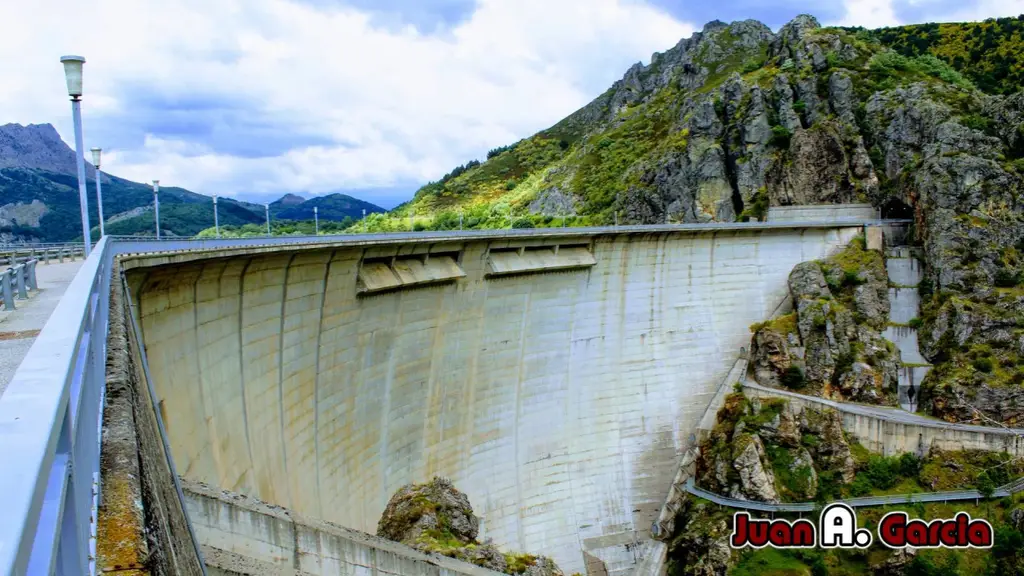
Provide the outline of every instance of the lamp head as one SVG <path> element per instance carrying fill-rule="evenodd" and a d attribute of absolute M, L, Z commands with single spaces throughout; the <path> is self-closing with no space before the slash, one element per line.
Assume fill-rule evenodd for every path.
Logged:
<path fill-rule="evenodd" d="M 84 57 L 73 55 L 65 55 L 60 60 L 64 65 L 68 94 L 74 99 L 79 98 L 83 92 L 83 82 L 82 78 L 83 74 L 83 64 L 86 62 Z"/>
<path fill-rule="evenodd" d="M 94 166 L 98 169 L 101 164 L 101 153 L 102 149 L 98 147 L 93 147 L 95 148 L 91 148 L 92 157 Z"/>
<path fill-rule="evenodd" d="M 154 180 L 152 181 L 154 193 L 157 193 L 159 190 L 159 180 Z"/>

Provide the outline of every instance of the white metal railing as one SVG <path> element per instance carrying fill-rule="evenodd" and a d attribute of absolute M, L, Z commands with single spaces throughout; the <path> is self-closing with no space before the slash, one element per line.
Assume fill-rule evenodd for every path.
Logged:
<path fill-rule="evenodd" d="M 80 243 L 73 244 L 45 244 L 23 245 L 0 245 L 0 264 L 7 264 L 11 266 L 31 260 L 37 260 L 49 263 L 51 259 L 62 262 L 67 258 L 73 261 L 77 258 L 84 257 L 84 246 Z"/>
<path fill-rule="evenodd" d="M 102 398 L 104 390 L 110 273 L 110 241 L 104 238 L 83 265 L 28 352 L 0 400 L 0 459 L 4 466 L 0 478 L 0 574 L 83 574 L 89 564 L 90 530 L 95 513 L 93 496 L 98 476 Z"/>
<path fill-rule="evenodd" d="M 27 299 L 29 290 L 38 290 L 36 275 L 36 260 L 30 260 L 0 272 L 0 299 L 3 305 L 3 310 L 12 311 L 16 309 L 15 299 Z"/>
<path fill-rule="evenodd" d="M 89 574 L 91 538 L 96 516 L 103 399 L 105 392 L 105 373 L 110 286 L 114 257 L 121 254 L 259 247 L 309 246 L 321 244 L 351 245 L 416 241 L 596 235 L 640 233 L 693 233 L 824 228 L 877 225 L 879 221 L 844 222 L 746 223 L 456 231 L 320 236 L 293 236 L 195 240 L 168 238 L 160 240 L 105 236 L 97 243 L 34 342 L 0 400 L 0 574 Z"/>

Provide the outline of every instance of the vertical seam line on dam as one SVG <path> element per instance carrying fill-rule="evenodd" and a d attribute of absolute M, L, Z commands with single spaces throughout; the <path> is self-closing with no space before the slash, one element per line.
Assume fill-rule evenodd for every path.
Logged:
<path fill-rule="evenodd" d="M 207 409 L 204 397 L 202 363 L 200 359 L 198 306 L 199 306 L 198 295 L 198 285 L 206 266 L 201 265 L 193 283 L 192 292 L 193 323 L 194 327 L 192 333 L 194 344 L 197 352 L 192 356 L 195 362 L 196 368 L 198 394 L 203 417 L 208 433 L 211 433 L 211 442 L 208 445 L 211 451 L 216 455 L 216 450 L 213 445 L 212 439 L 215 438 L 210 427 L 212 422 L 212 418 Z M 201 455 L 197 455 L 196 462 L 200 461 Z M 191 467 L 193 463 L 190 459 L 189 466 Z M 184 474 L 188 477 L 188 469 Z"/>
<path fill-rule="evenodd" d="M 238 305 L 238 347 L 240 398 L 242 407 L 243 425 L 245 432 L 246 444 L 249 460 L 248 468 L 250 477 L 255 479 L 254 461 L 248 423 L 247 410 L 247 402 L 245 384 L 245 372 L 243 330 L 244 326 L 243 318 L 244 308 L 245 277 L 254 258 L 248 258 L 240 273 L 239 280 Z"/>
<path fill-rule="evenodd" d="M 316 335 L 315 354 L 314 399 L 314 424 L 313 431 L 316 477 L 317 497 L 318 509 L 323 509 L 324 503 L 322 499 L 320 455 L 319 430 L 319 411 L 320 377 L 321 372 L 320 361 L 321 339 L 323 328 L 323 321 L 329 275 L 337 250 L 331 250 L 325 268 L 322 283 L 319 307 L 318 326 Z"/>
<path fill-rule="evenodd" d="M 298 253 L 294 251 L 290 256 L 284 270 L 283 286 L 280 313 L 278 348 L 278 393 L 279 423 L 281 439 L 281 449 L 284 474 L 289 474 L 288 465 L 288 444 L 285 429 L 285 416 L 283 386 L 285 317 L 288 293 L 288 284 L 291 265 Z M 290 484 L 286 482 L 289 508 L 292 506 Z"/>
<path fill-rule="evenodd" d="M 522 513 L 522 467 L 520 449 L 520 429 L 519 422 L 522 412 L 522 390 L 523 370 L 527 329 L 529 318 L 532 291 L 527 290 L 523 304 L 523 311 L 520 326 L 520 336 L 515 394 L 516 410 L 513 422 L 514 430 L 514 451 L 516 482 L 517 506 L 517 530 L 520 547 L 526 548 L 524 528 L 524 519 Z"/>

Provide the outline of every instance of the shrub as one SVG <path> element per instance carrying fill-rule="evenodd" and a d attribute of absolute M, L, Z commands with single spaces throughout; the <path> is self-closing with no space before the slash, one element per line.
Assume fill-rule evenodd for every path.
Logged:
<path fill-rule="evenodd" d="M 797 366 L 789 366 L 781 376 L 781 383 L 786 387 L 792 389 L 802 389 L 806 383 L 804 374 Z"/>
<path fill-rule="evenodd" d="M 798 113 L 805 113 L 807 104 L 802 100 L 796 100 L 793 105 L 793 109 Z"/>
<path fill-rule="evenodd" d="M 984 373 L 990 373 L 993 368 L 993 363 L 991 359 L 986 357 L 976 358 L 972 363 L 972 366 L 977 370 Z"/>
<path fill-rule="evenodd" d="M 563 139 L 562 138 L 559 142 L 559 146 L 562 151 L 566 150 L 569 148 L 570 144 L 567 140 Z"/>
<path fill-rule="evenodd" d="M 512 228 L 517 229 L 531 229 L 535 227 L 533 223 L 530 219 L 526 218 L 520 218 L 513 222 Z"/>
<path fill-rule="evenodd" d="M 991 127 L 991 121 L 977 114 L 970 114 L 960 118 L 960 123 L 965 126 L 972 129 L 987 132 Z"/>
<path fill-rule="evenodd" d="M 996 485 L 986 472 L 981 472 L 978 477 L 976 486 L 979 493 L 985 498 L 989 498 L 996 489 Z"/>
<path fill-rule="evenodd" d="M 911 453 L 904 453 L 899 458 L 899 474 L 908 478 L 916 478 L 920 472 L 921 466 L 921 461 L 918 457 Z"/>
<path fill-rule="evenodd" d="M 490 159 L 503 153 L 507 151 L 513 150 L 517 145 L 517 144 L 510 145 L 504 146 L 489 150 L 487 154 L 487 159 Z"/>
<path fill-rule="evenodd" d="M 792 132 L 783 126 L 778 125 L 772 127 L 772 135 L 769 144 L 780 149 L 788 149 L 789 147 L 792 136 Z"/>
<path fill-rule="evenodd" d="M 882 490 L 886 490 L 893 487 L 899 481 L 901 464 L 897 458 L 888 458 L 873 454 L 868 459 L 866 468 L 862 475 L 858 475 L 858 479 L 862 476 L 869 482 L 872 487 Z"/>
<path fill-rule="evenodd" d="M 915 329 L 920 329 L 923 324 L 922 318 L 916 317 L 908 321 L 908 326 Z"/>
<path fill-rule="evenodd" d="M 1014 287 L 1021 283 L 1022 279 L 1022 274 L 1014 272 L 1006 268 L 1001 268 L 996 271 L 994 279 L 994 283 L 996 287 L 1010 288 Z"/>
<path fill-rule="evenodd" d="M 505 185 L 505 189 L 509 191 L 513 190 L 517 185 L 516 181 L 514 179 L 510 179 L 506 181 Z"/>
<path fill-rule="evenodd" d="M 843 286 L 858 286 L 864 284 L 865 280 L 861 278 L 857 271 L 848 270 L 844 272 L 843 281 Z"/>

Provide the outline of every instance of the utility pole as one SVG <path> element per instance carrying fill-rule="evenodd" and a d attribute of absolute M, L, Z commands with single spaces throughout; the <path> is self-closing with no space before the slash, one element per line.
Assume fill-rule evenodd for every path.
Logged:
<path fill-rule="evenodd" d="M 99 230 L 101 239 L 105 235 L 103 209 L 101 189 L 101 148 L 95 147 L 91 149 L 96 176 L 96 193 L 98 210 Z"/>
<path fill-rule="evenodd" d="M 319 235 L 318 228 L 318 207 L 314 207 L 314 211 L 315 231 L 315 235 Z"/>
<path fill-rule="evenodd" d="M 220 238 L 219 226 L 218 203 L 218 199 L 215 194 L 213 197 L 213 203 L 215 223 L 215 229 L 216 237 Z"/>
<path fill-rule="evenodd" d="M 156 239 L 160 239 L 159 205 L 158 195 L 159 189 L 159 180 L 152 180 L 153 187 L 154 203 L 155 223 Z"/>
<path fill-rule="evenodd" d="M 272 235 L 271 230 L 270 223 L 269 208 L 269 204 L 265 203 L 266 226 L 267 230 L 267 235 L 270 236 Z"/>
<path fill-rule="evenodd" d="M 60 60 L 64 66 L 68 93 L 71 99 L 76 149 L 77 175 L 79 187 L 79 194 L 84 246 L 84 256 L 88 257 L 91 250 L 91 230 L 89 224 L 85 170 L 84 165 L 84 149 L 81 114 L 82 78 L 82 70 L 85 59 L 80 56 L 63 56 Z"/>

